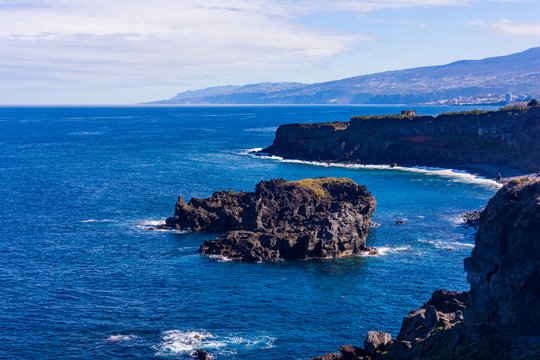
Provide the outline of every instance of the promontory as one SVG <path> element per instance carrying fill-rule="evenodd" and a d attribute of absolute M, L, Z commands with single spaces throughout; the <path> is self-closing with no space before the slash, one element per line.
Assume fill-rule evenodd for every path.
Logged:
<path fill-rule="evenodd" d="M 442 114 L 438 116 L 418 116 L 413 112 L 404 111 L 404 115 L 360 116 L 351 118 L 349 122 L 342 122 L 282 125 L 277 130 L 273 144 L 260 152 L 286 158 L 316 161 L 367 164 L 386 164 L 390 165 L 439 167 L 466 170 L 490 177 L 496 177 L 500 171 L 505 177 L 532 173 L 540 171 L 540 107 L 509 107 L 494 111 L 472 111 Z"/>
<path fill-rule="evenodd" d="M 219 238 L 204 242 L 199 251 L 204 254 L 225 256 L 230 259 L 251 262 L 339 257 L 377 251 L 366 246 L 366 239 L 377 200 L 365 188 L 346 178 L 319 178 L 293 181 L 275 179 L 258 183 L 254 192 L 219 191 L 205 199 L 192 198 L 188 203 L 180 196 L 176 204 L 174 217 L 166 219 L 166 226 L 182 230 L 201 231 L 222 234 Z"/>

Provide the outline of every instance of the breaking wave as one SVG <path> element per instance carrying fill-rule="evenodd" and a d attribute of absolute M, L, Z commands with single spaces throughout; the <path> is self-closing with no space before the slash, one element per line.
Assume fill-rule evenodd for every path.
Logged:
<path fill-rule="evenodd" d="M 241 154 L 269 160 L 273 160 L 288 163 L 295 163 L 327 167 L 338 167 L 350 169 L 369 169 L 388 170 L 421 173 L 430 176 L 437 176 L 451 179 L 451 181 L 456 181 L 462 183 L 467 183 L 486 186 L 487 187 L 495 189 L 499 189 L 503 185 L 495 181 L 481 176 L 472 175 L 466 171 L 460 170 L 442 168 L 418 166 L 410 167 L 384 165 L 364 164 L 351 164 L 331 162 L 309 161 L 293 159 L 287 159 L 278 156 L 265 154 L 255 155 L 254 153 L 262 150 L 262 148 L 254 148 L 252 149 L 247 149 L 242 151 Z"/>
<path fill-rule="evenodd" d="M 205 331 L 194 331 L 168 330 L 161 333 L 161 341 L 157 344 L 153 346 L 156 356 L 169 357 L 169 356 L 188 355 L 192 354 L 197 349 L 204 349 L 213 354 L 233 354 L 237 353 L 239 348 L 272 348 L 275 339 L 267 336 L 262 336 L 252 339 L 248 339 L 236 336 L 218 336 Z"/>

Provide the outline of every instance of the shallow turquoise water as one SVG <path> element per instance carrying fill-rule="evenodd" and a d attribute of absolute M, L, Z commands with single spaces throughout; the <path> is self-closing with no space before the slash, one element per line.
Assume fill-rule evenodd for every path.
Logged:
<path fill-rule="evenodd" d="M 0 108 L 0 200 L 1 204 L 0 258 L 0 358 L 128 359 L 141 358 L 187 358 L 194 348 L 206 348 L 220 359 L 303 359 L 337 349 L 343 343 L 361 344 L 367 331 L 376 329 L 397 334 L 403 316 L 429 299 L 431 292 L 440 288 L 464 290 L 468 287 L 462 263 L 473 247 L 472 232 L 458 225 L 461 212 L 483 207 L 497 188 L 491 183 L 455 173 L 376 168 L 348 168 L 297 163 L 249 156 L 245 150 L 270 145 L 279 123 L 347 120 L 352 115 L 393 113 L 401 109 L 390 107 L 288 107 L 132 107 Z M 259 180 L 281 177 L 291 180 L 319 176 L 345 176 L 367 186 L 379 202 L 373 220 L 382 225 L 372 229 L 367 243 L 380 249 L 382 256 L 260 264 L 233 263 L 198 255 L 198 246 L 212 234 L 145 231 L 146 226 L 173 214 L 177 195 L 203 197 L 221 189 L 252 190 Z M 446 108 L 417 108 L 419 113 L 432 114 L 450 110 Z M 394 223 L 406 218 L 404 226 Z"/>

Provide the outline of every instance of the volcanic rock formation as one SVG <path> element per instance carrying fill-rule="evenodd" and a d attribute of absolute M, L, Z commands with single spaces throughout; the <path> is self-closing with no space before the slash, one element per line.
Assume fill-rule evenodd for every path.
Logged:
<path fill-rule="evenodd" d="M 320 178 L 295 181 L 286 181 L 281 178 L 258 183 L 255 192 L 218 191 L 206 199 L 193 198 L 187 203 L 180 196 L 176 204 L 174 217 L 166 219 L 167 226 L 175 228 L 196 231 L 218 232 L 223 234 L 220 238 L 204 242 L 199 251 L 204 254 L 224 256 L 231 259 L 250 262 L 340 257 L 375 250 L 366 246 L 366 240 L 376 202 L 365 186 L 359 186 L 349 179 L 343 178 Z"/>
<path fill-rule="evenodd" d="M 281 125 L 278 129 L 273 144 L 260 152 L 292 159 L 369 164 L 397 164 L 403 166 L 427 166 L 469 170 L 493 178 L 500 172 L 507 176 L 532 173 L 540 171 L 540 108 L 534 107 L 513 108 L 497 111 L 478 111 L 443 114 L 436 117 L 395 115 L 354 117 L 348 122 Z"/>
<path fill-rule="evenodd" d="M 495 326 L 501 331 L 524 335 L 533 335 L 540 336 L 540 181 L 523 178 L 512 180 L 497 193 L 489 202 L 486 208 L 481 214 L 480 223 L 475 246 L 470 257 L 465 260 L 465 266 L 471 286 L 470 293 L 471 300 L 466 319 L 468 324 L 485 323 Z"/>

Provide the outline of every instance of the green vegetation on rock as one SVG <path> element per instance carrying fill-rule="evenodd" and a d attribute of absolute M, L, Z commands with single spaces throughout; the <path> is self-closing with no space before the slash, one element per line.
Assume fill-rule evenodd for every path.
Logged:
<path fill-rule="evenodd" d="M 310 178 L 293 181 L 288 181 L 287 184 L 305 187 L 312 191 L 316 194 L 318 198 L 325 198 L 325 192 L 323 186 L 330 183 L 353 183 L 352 179 L 344 178 L 328 177 L 324 178 L 325 177 L 321 178 L 311 179 Z"/>

